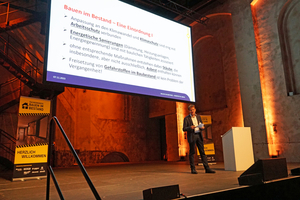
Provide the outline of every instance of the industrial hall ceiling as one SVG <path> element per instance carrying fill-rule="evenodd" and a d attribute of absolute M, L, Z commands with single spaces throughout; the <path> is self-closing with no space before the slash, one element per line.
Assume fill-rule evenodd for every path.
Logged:
<path fill-rule="evenodd" d="M 176 21 L 180 21 L 188 18 L 192 21 L 196 21 L 202 24 L 207 24 L 208 20 L 205 15 L 209 10 L 223 3 L 227 0 L 121 0 L 124 2 L 140 8 L 147 11 L 172 20 L 176 18 Z"/>

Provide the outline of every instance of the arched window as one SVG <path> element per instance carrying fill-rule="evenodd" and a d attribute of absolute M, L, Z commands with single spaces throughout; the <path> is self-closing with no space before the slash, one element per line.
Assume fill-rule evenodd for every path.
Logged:
<path fill-rule="evenodd" d="M 210 35 L 205 36 L 200 38 L 195 42 L 193 47 L 194 51 L 195 74 L 196 94 L 196 101 L 202 105 L 198 106 L 200 110 L 198 111 L 205 111 L 223 108 L 227 107 L 226 95 L 223 66 L 223 54 L 220 43 L 214 36 Z"/>
<path fill-rule="evenodd" d="M 287 94 L 291 96 L 291 95 L 300 94 L 300 19 L 300 5 L 299 0 L 289 0 L 284 6 L 281 11 L 278 20 L 278 29 L 280 41 L 282 56 L 283 66 L 285 75 L 287 91 Z"/>

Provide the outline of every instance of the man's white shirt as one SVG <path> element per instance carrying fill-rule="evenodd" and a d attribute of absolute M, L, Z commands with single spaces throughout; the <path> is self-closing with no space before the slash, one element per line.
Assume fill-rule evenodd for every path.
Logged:
<path fill-rule="evenodd" d="M 201 132 L 200 131 L 200 130 L 198 126 L 199 125 L 196 115 L 193 117 L 192 115 L 191 117 L 193 124 L 195 127 L 194 131 L 195 129 L 195 133 Z"/>

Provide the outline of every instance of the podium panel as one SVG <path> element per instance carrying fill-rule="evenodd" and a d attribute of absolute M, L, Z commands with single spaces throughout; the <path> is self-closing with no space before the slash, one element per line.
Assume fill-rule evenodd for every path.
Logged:
<path fill-rule="evenodd" d="M 248 169 L 254 162 L 253 149 L 252 142 L 251 131 L 250 127 L 233 127 L 223 135 L 222 136 L 223 153 L 225 170 L 232 171 L 243 171 Z"/>

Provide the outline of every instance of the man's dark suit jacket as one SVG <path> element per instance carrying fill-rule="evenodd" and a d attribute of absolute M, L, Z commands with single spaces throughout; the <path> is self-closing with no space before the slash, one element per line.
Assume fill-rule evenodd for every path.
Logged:
<path fill-rule="evenodd" d="M 194 134 L 195 130 L 190 127 L 194 124 L 193 123 L 190 115 L 189 115 L 184 118 L 183 128 L 184 129 L 182 130 L 187 132 L 187 138 L 189 143 L 192 143 L 194 141 L 194 137 L 193 137 L 195 133 Z M 200 116 L 196 114 L 196 117 L 199 125 L 199 122 L 203 123 L 202 122 L 201 118 Z M 200 129 L 199 128 L 200 132 L 198 133 L 200 136 L 203 142 L 202 130 Z"/>

